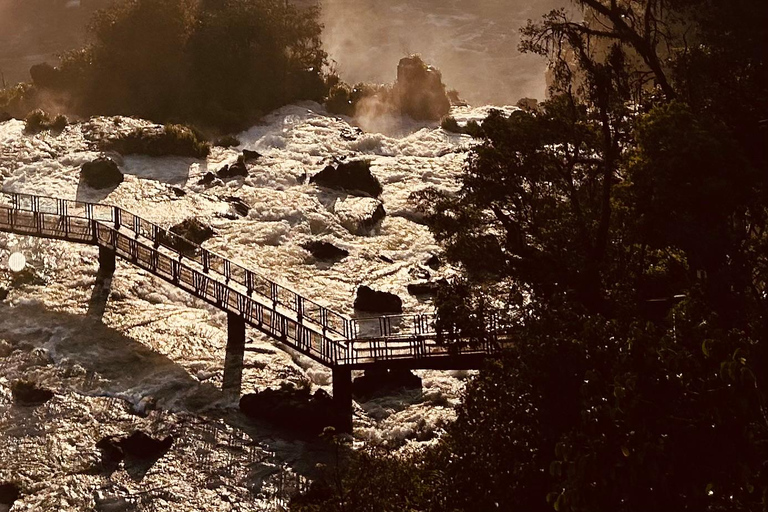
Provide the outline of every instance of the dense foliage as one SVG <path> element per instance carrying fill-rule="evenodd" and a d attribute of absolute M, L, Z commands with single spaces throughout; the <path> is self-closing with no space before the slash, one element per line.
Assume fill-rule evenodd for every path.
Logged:
<path fill-rule="evenodd" d="M 439 444 L 424 455 L 411 476 L 412 486 L 432 492 L 410 508 L 424 511 L 439 502 L 444 510 L 553 510 L 563 511 L 768 510 L 768 233 L 768 68 L 764 49 L 768 40 L 768 4 L 754 0 L 719 2 L 712 0 L 579 0 L 584 22 L 572 20 L 558 10 L 525 27 L 522 48 L 550 59 L 551 98 L 535 110 L 491 114 L 482 125 L 479 145 L 472 151 L 457 194 L 428 189 L 415 195 L 449 260 L 463 268 L 464 276 L 437 297 L 443 325 L 464 332 L 467 343 L 495 336 L 486 328 L 491 314 L 501 319 L 511 345 L 469 385 L 456 421 Z M 394 503 L 383 499 L 372 510 L 396 510 Z M 338 492 L 325 503 L 340 503 Z"/>
<path fill-rule="evenodd" d="M 240 128 L 256 120 L 259 115 L 296 100 L 304 99 L 321 100 L 327 91 L 323 69 L 327 57 L 321 46 L 317 8 L 296 8 L 284 0 L 121 0 L 108 9 L 97 12 L 89 28 L 92 42 L 87 48 L 65 54 L 59 69 L 44 65 L 32 67 L 33 86 L 6 94 L 5 108 L 18 111 L 37 104 L 82 115 L 133 115 L 162 122 L 187 122 L 225 130 Z"/>

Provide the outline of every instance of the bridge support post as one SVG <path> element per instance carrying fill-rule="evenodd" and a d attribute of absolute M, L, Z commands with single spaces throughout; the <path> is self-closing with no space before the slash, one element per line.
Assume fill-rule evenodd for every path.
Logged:
<path fill-rule="evenodd" d="M 227 314 L 228 321 L 227 340 L 223 380 L 222 387 L 222 391 L 232 396 L 239 396 L 242 384 L 242 375 L 246 336 L 245 321 L 243 317 L 229 312 Z"/>
<path fill-rule="evenodd" d="M 106 308 L 106 304 L 111 290 L 111 283 L 116 267 L 116 254 L 114 249 L 100 246 L 98 255 L 99 267 L 94 286 L 90 300 L 87 315 L 97 318 L 102 318 Z"/>
<path fill-rule="evenodd" d="M 339 431 L 346 433 L 352 433 L 352 386 L 351 369 L 347 367 L 335 366 L 332 369 L 332 385 L 333 399 L 336 406 L 338 417 L 338 422 L 336 426 Z"/>

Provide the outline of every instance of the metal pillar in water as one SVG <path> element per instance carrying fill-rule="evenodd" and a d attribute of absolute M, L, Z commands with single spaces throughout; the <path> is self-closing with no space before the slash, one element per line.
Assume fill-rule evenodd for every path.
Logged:
<path fill-rule="evenodd" d="M 90 300 L 87 315 L 101 320 L 105 311 L 106 305 L 111 289 L 111 283 L 116 267 L 116 255 L 114 249 L 99 246 L 99 257 L 98 255 L 99 267 L 94 286 Z"/>
<path fill-rule="evenodd" d="M 242 375 L 246 336 L 245 335 L 245 321 L 243 317 L 232 313 L 227 313 L 228 320 L 226 354 L 222 387 L 223 391 L 234 396 L 239 396 L 242 384 Z"/>
<path fill-rule="evenodd" d="M 347 433 L 352 433 L 352 385 L 351 370 L 347 367 L 333 366 L 332 372 L 333 399 L 337 409 L 338 419 L 337 429 L 342 432 Z"/>

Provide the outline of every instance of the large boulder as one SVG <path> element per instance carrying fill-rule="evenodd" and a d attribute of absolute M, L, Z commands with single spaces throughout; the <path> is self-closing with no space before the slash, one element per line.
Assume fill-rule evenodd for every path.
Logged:
<path fill-rule="evenodd" d="M 167 233 L 162 231 L 158 234 L 161 244 L 171 247 L 184 254 L 189 254 L 194 253 L 196 247 L 212 237 L 215 233 L 211 227 L 204 224 L 196 218 L 189 218 L 171 227 Z"/>
<path fill-rule="evenodd" d="M 435 68 L 426 64 L 418 55 L 402 58 L 399 62 L 397 70 L 397 80 L 393 87 L 393 91 L 401 113 L 405 114 L 416 120 L 439 120 L 450 112 L 451 102 L 446 92 L 445 86 L 442 82 L 441 72 Z"/>
<path fill-rule="evenodd" d="M 349 255 L 349 251 L 338 247 L 328 242 L 322 241 L 310 241 L 303 244 L 302 247 L 311 253 L 316 259 L 321 260 L 336 261 L 344 258 Z"/>
<path fill-rule="evenodd" d="M 402 300 L 396 295 L 391 293 L 374 290 L 367 286 L 362 285 L 358 287 L 356 297 L 354 303 L 354 309 L 361 311 L 386 314 L 389 313 L 402 313 Z"/>
<path fill-rule="evenodd" d="M 355 378 L 353 382 L 353 394 L 361 398 L 369 398 L 382 395 L 390 394 L 402 389 L 420 389 L 422 386 L 422 379 L 406 369 L 373 368 L 365 371 L 363 376 Z"/>
<path fill-rule="evenodd" d="M 19 486 L 15 483 L 11 482 L 2 482 L 0 485 L 0 510 L 10 510 L 16 500 L 18 500 L 21 494 Z"/>
<path fill-rule="evenodd" d="M 217 176 L 222 179 L 228 179 L 238 177 L 248 177 L 248 172 L 244 157 L 243 156 L 239 156 L 236 162 L 230 165 L 226 165 L 217 172 Z"/>
<path fill-rule="evenodd" d="M 239 406 L 242 412 L 249 418 L 268 421 L 285 428 L 292 429 L 315 435 L 321 433 L 328 426 L 341 426 L 343 419 L 332 398 L 324 390 L 317 390 L 313 395 L 307 390 L 299 390 L 288 387 L 277 389 L 269 388 L 259 392 L 247 394 L 240 399 Z"/>
<path fill-rule="evenodd" d="M 101 452 L 101 466 L 104 471 L 111 473 L 117 469 L 121 461 L 125 461 L 127 468 L 137 468 L 151 466 L 167 452 L 173 444 L 174 438 L 170 435 L 162 439 L 156 439 L 138 429 L 127 437 L 111 436 L 103 438 L 97 442 L 96 447 Z"/>
<path fill-rule="evenodd" d="M 81 177 L 86 185 L 96 189 L 101 189 L 115 187 L 123 182 L 124 178 L 123 174 L 119 169 L 117 164 L 110 158 L 100 157 L 93 161 L 83 164 L 81 168 Z"/>
<path fill-rule="evenodd" d="M 41 405 L 53 398 L 54 393 L 50 390 L 36 386 L 35 384 L 28 381 L 16 381 L 11 387 L 12 396 L 14 401 L 18 404 L 26 406 L 34 406 Z"/>
<path fill-rule="evenodd" d="M 337 190 L 342 190 L 354 195 L 360 195 L 373 197 L 377 197 L 382 193 L 383 188 L 380 182 L 370 171 L 370 162 L 366 160 L 354 160 L 347 162 L 339 162 L 336 166 L 330 165 L 326 167 L 321 171 L 310 178 L 310 182 L 322 186 Z"/>
<path fill-rule="evenodd" d="M 439 288 L 447 282 L 443 279 L 435 281 L 420 281 L 408 284 L 407 287 L 409 294 L 414 295 L 433 296 L 437 295 Z"/>

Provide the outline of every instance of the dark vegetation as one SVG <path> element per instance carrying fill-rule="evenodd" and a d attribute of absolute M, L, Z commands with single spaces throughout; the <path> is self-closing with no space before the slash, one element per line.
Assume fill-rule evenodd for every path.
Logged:
<path fill-rule="evenodd" d="M 52 121 L 48 114 L 44 111 L 40 109 L 36 109 L 28 114 L 25 120 L 25 133 L 30 134 L 36 134 L 48 130 L 56 132 L 62 132 L 69 122 L 64 115 L 60 114 L 56 115 Z"/>
<path fill-rule="evenodd" d="M 189 127 L 182 125 L 171 124 L 158 128 L 153 127 L 137 129 L 133 131 L 114 138 L 103 140 L 102 149 L 115 151 L 123 155 L 138 154 L 157 156 L 173 155 L 200 158 L 206 157 L 210 151 L 210 145 L 201 134 Z"/>
<path fill-rule="evenodd" d="M 81 116 L 100 115 L 132 115 L 160 122 L 184 122 L 219 131 L 233 131 L 252 124 L 260 115 L 290 102 L 302 99 L 323 100 L 328 90 L 324 73 L 326 55 L 321 47 L 317 8 L 297 8 L 284 0 L 123 0 L 95 14 L 89 28 L 91 44 L 82 49 L 65 54 L 57 68 L 45 64 L 32 67 L 32 83 L 4 90 L 0 95 L 0 107 L 19 117 L 42 105 Z"/>
<path fill-rule="evenodd" d="M 355 452 L 339 447 L 339 462 L 308 493 L 294 501 L 292 510 L 404 510 L 711 511 L 768 509 L 768 136 L 768 68 L 764 49 L 768 34 L 768 4 L 754 0 L 645 0 L 631 1 L 579 0 L 585 22 L 571 20 L 558 10 L 524 29 L 521 49 L 547 57 L 551 65 L 551 98 L 540 105 L 508 115 L 493 112 L 483 123 L 479 144 L 471 152 L 458 193 L 428 190 L 416 194 L 430 227 L 444 247 L 447 260 L 463 268 L 463 276 L 441 291 L 436 299 L 443 327 L 461 331 L 468 343 L 495 339 L 486 320 L 494 314 L 514 344 L 469 384 L 455 420 L 437 445 L 414 457 L 370 450 Z"/>

